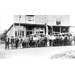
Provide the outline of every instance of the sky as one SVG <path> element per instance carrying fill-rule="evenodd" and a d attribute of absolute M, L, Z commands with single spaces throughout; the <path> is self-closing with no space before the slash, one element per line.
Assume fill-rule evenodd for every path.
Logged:
<path fill-rule="evenodd" d="M 5 30 L 9 29 L 9 28 L 14 22 L 14 15 L 1 15 L 0 18 L 0 32 Z M 70 15 L 70 25 L 71 25 L 75 26 L 75 20 L 74 22 L 75 18 L 74 20 L 75 16 L 75 15 Z"/>
<path fill-rule="evenodd" d="M 70 15 L 70 25 L 71 25 L 75 26 L 75 15 Z"/>
<path fill-rule="evenodd" d="M 3 31 L 8 29 L 14 22 L 14 16 L 12 15 L 1 15 L 0 18 L 1 18 L 0 21 L 0 31 Z"/>

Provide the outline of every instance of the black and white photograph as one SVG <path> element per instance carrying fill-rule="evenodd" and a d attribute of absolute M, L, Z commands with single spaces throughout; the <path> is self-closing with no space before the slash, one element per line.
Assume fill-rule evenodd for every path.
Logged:
<path fill-rule="evenodd" d="M 8 24 L 5 28 L 3 24 L 1 21 L 0 38 L 0 59 L 7 59 L 11 58 L 13 59 L 20 58 L 20 56 L 23 56 L 23 58 L 31 58 L 48 59 L 75 59 L 75 49 L 74 51 L 75 45 L 75 26 L 71 25 L 70 24 L 70 15 L 14 15 L 14 16 L 6 18 L 9 19 L 6 21 L 9 21 L 10 18 L 12 18 L 9 24 L 8 22 L 6 24 Z M 4 23 L 4 18 L 2 18 L 6 16 L 1 15 L 3 16 L 0 16 L 0 19 L 1 17 Z"/>

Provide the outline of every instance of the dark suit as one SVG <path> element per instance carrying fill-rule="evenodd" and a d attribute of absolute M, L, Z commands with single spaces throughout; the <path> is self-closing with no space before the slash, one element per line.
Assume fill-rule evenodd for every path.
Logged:
<path fill-rule="evenodd" d="M 16 50 L 18 48 L 19 40 L 17 38 L 15 41 Z"/>
<path fill-rule="evenodd" d="M 9 38 L 6 38 L 5 41 L 5 49 L 9 49 Z"/>
<path fill-rule="evenodd" d="M 13 50 L 14 44 L 14 38 L 12 38 L 11 41 L 11 46 Z"/>

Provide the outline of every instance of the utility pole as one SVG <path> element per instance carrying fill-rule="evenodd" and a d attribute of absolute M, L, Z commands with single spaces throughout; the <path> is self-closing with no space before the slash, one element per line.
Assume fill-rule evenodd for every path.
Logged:
<path fill-rule="evenodd" d="M 46 37 L 48 35 L 48 31 L 47 20 L 47 16 L 45 14 L 45 19 L 46 31 Z"/>
<path fill-rule="evenodd" d="M 24 35 L 25 39 L 26 37 L 26 31 L 27 33 L 26 26 L 26 14 L 25 17 L 25 24 Z"/>
<path fill-rule="evenodd" d="M 45 15 L 45 20 L 46 32 L 47 42 L 47 46 L 49 46 L 48 34 L 48 30 L 47 21 L 47 15 Z"/>
<path fill-rule="evenodd" d="M 21 36 L 20 33 L 20 21 L 21 15 L 19 15 L 19 38 Z"/>
<path fill-rule="evenodd" d="M 25 16 L 25 25 L 26 23 L 26 14 Z"/>

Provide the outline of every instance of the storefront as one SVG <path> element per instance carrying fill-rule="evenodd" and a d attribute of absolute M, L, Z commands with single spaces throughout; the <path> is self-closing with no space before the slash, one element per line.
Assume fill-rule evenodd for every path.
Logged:
<path fill-rule="evenodd" d="M 45 35 L 45 27 L 46 26 L 42 25 L 37 24 L 39 25 L 33 24 L 20 24 L 20 26 L 19 26 L 18 22 L 16 25 L 15 23 L 15 30 L 14 28 L 15 32 L 15 37 L 20 37 L 18 36 L 22 37 L 26 37 L 32 34 L 35 34 L 33 35 L 37 34 L 41 35 Z M 19 27 L 20 27 L 20 28 L 19 29 Z"/>

